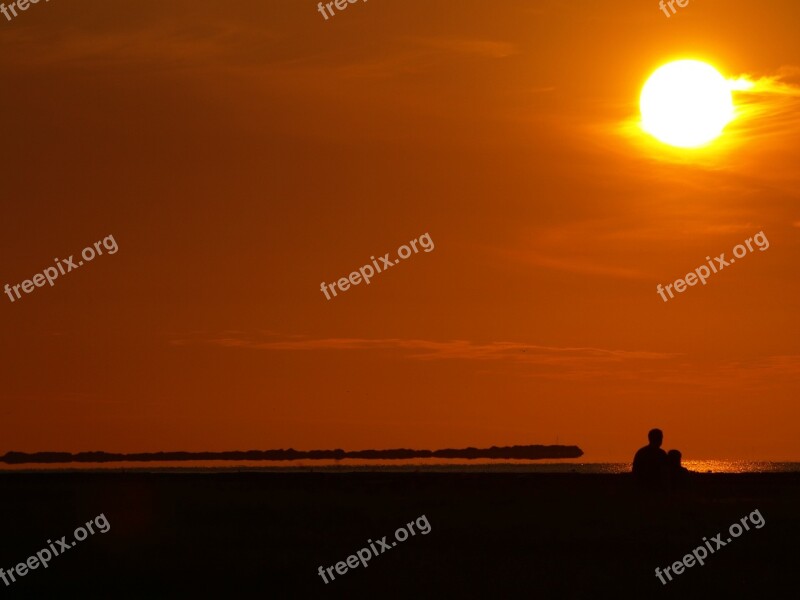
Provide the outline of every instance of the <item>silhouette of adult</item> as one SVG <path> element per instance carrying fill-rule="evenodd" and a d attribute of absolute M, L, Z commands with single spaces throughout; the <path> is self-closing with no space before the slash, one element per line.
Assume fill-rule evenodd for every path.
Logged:
<path fill-rule="evenodd" d="M 663 432 L 659 429 L 651 429 L 648 434 L 649 444 L 637 451 L 634 457 L 632 468 L 632 472 L 636 480 L 641 483 L 646 485 L 653 486 L 660 484 L 663 480 L 667 465 L 667 455 L 661 447 L 663 440 Z"/>

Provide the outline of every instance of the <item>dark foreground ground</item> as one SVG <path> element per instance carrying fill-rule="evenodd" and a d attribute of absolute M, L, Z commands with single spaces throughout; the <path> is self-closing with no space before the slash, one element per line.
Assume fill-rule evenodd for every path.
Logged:
<path fill-rule="evenodd" d="M 103 512 L 112 527 L 108 533 L 94 535 L 8 586 L 0 582 L 0 595 L 11 598 L 517 598 L 797 598 L 800 551 L 800 476 L 795 474 L 699 475 L 691 490 L 670 496 L 646 495 L 633 488 L 627 476 L 560 474 L 320 473 L 142 474 L 0 474 L 0 507 L 3 517 L 0 538 L 0 565 L 7 570 L 65 534 L 70 542 L 75 528 Z M 655 576 L 655 566 L 666 567 L 721 531 L 726 542 L 730 524 L 758 509 L 767 523 L 762 528 L 749 530 L 665 586 Z M 317 573 L 318 566 L 331 566 L 385 535 L 391 543 L 396 529 L 425 514 L 431 533 L 412 537 L 326 585 Z"/>

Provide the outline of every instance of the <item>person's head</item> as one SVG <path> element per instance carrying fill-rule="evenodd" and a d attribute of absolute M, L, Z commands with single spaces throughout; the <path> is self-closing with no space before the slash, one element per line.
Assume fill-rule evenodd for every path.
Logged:
<path fill-rule="evenodd" d="M 651 446 L 660 447 L 663 441 L 663 432 L 659 429 L 656 428 L 649 431 L 648 436 L 649 441 Z"/>
<path fill-rule="evenodd" d="M 682 455 L 680 451 L 674 449 L 667 452 L 667 459 L 669 463 L 676 466 L 680 466 L 681 462 Z"/>

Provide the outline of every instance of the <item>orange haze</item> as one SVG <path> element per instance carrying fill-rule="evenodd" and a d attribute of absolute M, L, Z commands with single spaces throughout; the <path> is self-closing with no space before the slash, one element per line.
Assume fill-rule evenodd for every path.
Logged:
<path fill-rule="evenodd" d="M 684 458 L 800 459 L 798 315 L 800 241 L 798 111 L 800 3 L 733 0 L 693 2 L 668 20 L 654 2 L 389 0 L 354 4 L 325 21 L 313 1 L 89 0 L 34 4 L 10 23 L 0 16 L 2 219 L 0 223 L 0 285 L 14 285 L 111 234 L 120 248 L 13 302 L 0 295 L 0 450 L 112 451 L 444 447 L 563 443 L 580 445 L 587 460 L 629 460 L 652 426 L 665 430 L 665 448 L 681 448 Z M 751 108 L 709 152 L 675 154 L 626 129 L 645 78 L 659 65 L 681 56 L 706 60 L 726 76 L 771 82 L 771 91 L 741 99 Z M 665 303 L 655 291 L 762 230 L 771 245 Z M 436 246 L 327 301 L 320 288 L 427 232 Z"/>

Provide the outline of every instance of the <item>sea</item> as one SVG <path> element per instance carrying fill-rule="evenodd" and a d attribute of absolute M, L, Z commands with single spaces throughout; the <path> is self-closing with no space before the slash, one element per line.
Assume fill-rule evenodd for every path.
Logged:
<path fill-rule="evenodd" d="M 556 473 L 615 474 L 630 472 L 631 463 L 613 462 L 582 462 L 578 460 L 539 461 L 478 459 L 470 461 L 462 459 L 443 460 L 435 459 L 391 460 L 393 461 L 344 459 L 337 460 L 255 461 L 227 461 L 223 460 L 191 461 L 83 463 L 0 465 L 0 472 L 84 472 L 91 471 L 196 473 L 203 472 L 397 472 Z M 800 472 L 800 462 L 747 461 L 743 460 L 715 460 L 685 460 L 681 463 L 691 471 L 702 473 L 793 473 Z"/>

